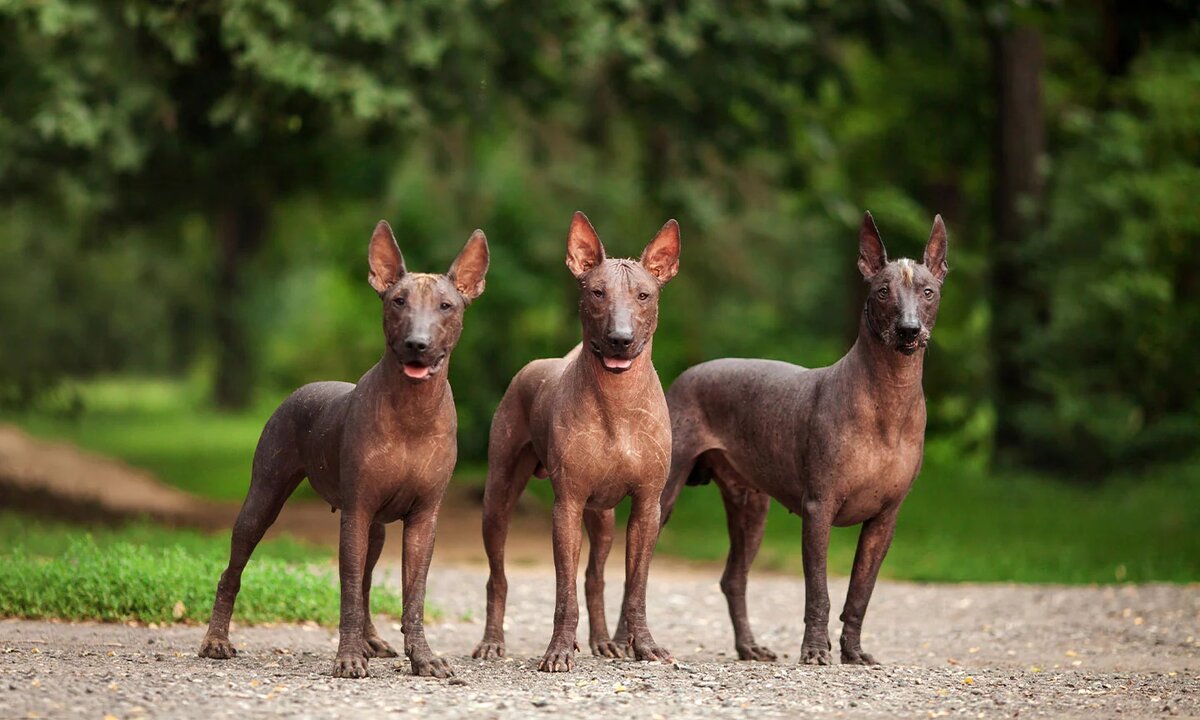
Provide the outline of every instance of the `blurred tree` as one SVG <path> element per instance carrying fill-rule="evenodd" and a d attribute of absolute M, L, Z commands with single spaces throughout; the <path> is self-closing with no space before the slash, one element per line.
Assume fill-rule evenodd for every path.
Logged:
<path fill-rule="evenodd" d="M 1041 31 L 1031 20 L 998 12 L 990 33 L 995 93 L 992 196 L 992 245 L 990 254 L 991 352 L 994 369 L 994 394 L 997 422 L 994 444 L 1001 453 L 1018 447 L 1023 439 L 1017 410 L 1030 400 L 1027 359 L 1021 355 L 1029 351 L 1023 337 L 1044 320 L 1041 287 L 1033 281 L 1026 263 L 1026 239 L 1040 226 L 1044 184 L 1045 126 L 1043 99 L 1044 54 Z"/>

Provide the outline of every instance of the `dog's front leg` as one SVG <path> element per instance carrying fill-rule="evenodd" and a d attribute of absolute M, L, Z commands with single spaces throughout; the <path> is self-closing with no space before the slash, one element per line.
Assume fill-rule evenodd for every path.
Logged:
<path fill-rule="evenodd" d="M 830 604 L 827 587 L 827 556 L 832 520 L 831 503 L 817 499 L 805 500 L 802 513 L 803 523 L 802 559 L 805 579 L 805 630 L 802 645 L 801 662 L 805 664 L 832 665 L 828 628 Z"/>
<path fill-rule="evenodd" d="M 627 623 L 628 643 L 632 648 L 634 657 L 639 660 L 658 660 L 669 662 L 674 659 L 669 651 L 657 645 L 649 632 L 646 614 L 646 595 L 649 568 L 658 535 L 660 512 L 659 498 L 634 496 L 627 533 L 626 580 L 623 614 Z"/>
<path fill-rule="evenodd" d="M 428 572 L 434 545 L 439 504 L 431 507 L 425 507 L 413 512 L 404 520 L 403 573 L 403 598 L 402 631 L 404 635 L 405 654 L 410 659 L 413 675 L 449 678 L 453 673 L 447 661 L 433 653 L 425 637 L 423 624 L 425 591 Z"/>
<path fill-rule="evenodd" d="M 368 648 L 363 636 L 364 617 L 362 588 L 369 542 L 370 514 L 358 509 L 344 508 L 341 519 L 339 562 L 341 598 L 340 640 L 333 670 L 334 677 L 353 678 L 364 678 L 368 676 L 367 665 Z"/>
<path fill-rule="evenodd" d="M 864 522 L 859 539 L 845 605 L 841 617 L 844 624 L 840 642 L 842 664 L 879 665 L 871 655 L 861 649 L 861 630 L 867 607 L 883 560 L 890 546 L 894 532 L 899 505 L 881 515 Z"/>
<path fill-rule="evenodd" d="M 579 617 L 579 609 L 576 589 L 578 564 L 581 540 L 582 502 L 569 498 L 563 498 L 561 492 L 555 501 L 553 512 L 553 548 L 556 576 L 556 599 L 553 635 L 539 667 L 543 672 L 567 672 L 574 668 L 577 648 L 576 635 Z"/>

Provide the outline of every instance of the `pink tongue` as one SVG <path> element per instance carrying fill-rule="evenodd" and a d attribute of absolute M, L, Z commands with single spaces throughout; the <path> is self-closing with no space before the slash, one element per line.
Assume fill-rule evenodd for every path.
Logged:
<path fill-rule="evenodd" d="M 430 372 L 429 368 L 426 366 L 414 364 L 404 364 L 404 372 L 408 377 L 416 379 L 422 379 L 429 376 Z"/>
<path fill-rule="evenodd" d="M 604 357 L 603 360 L 604 365 L 608 368 L 617 369 L 626 369 L 630 367 L 632 363 L 632 359 L 624 359 Z"/>

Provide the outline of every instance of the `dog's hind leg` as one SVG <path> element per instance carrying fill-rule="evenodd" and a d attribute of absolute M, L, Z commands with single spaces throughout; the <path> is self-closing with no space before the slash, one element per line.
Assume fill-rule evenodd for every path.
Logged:
<path fill-rule="evenodd" d="M 584 510 L 583 520 L 589 536 L 589 560 L 585 574 L 585 594 L 589 617 L 589 645 L 593 654 L 598 656 L 616 658 L 623 656 L 622 646 L 615 644 L 608 633 L 605 611 L 604 588 L 605 590 L 604 568 L 613 543 L 615 520 L 614 509 L 606 510 Z"/>
<path fill-rule="evenodd" d="M 236 652 L 228 637 L 229 624 L 240 587 L 242 573 L 255 548 L 269 527 L 276 520 L 283 505 L 303 479 L 304 472 L 295 449 L 291 446 L 278 444 L 279 439 L 271 434 L 270 423 L 255 453 L 250 487 L 233 528 L 229 563 L 219 581 L 209 626 L 199 651 L 199 656 L 216 659 L 227 659 L 235 656 Z"/>
<path fill-rule="evenodd" d="M 756 643 L 749 623 L 746 598 L 748 573 L 762 542 L 770 501 L 769 495 L 738 484 L 725 482 L 718 477 L 718 483 L 725 506 L 730 540 L 730 550 L 720 586 L 726 597 L 735 636 L 735 646 L 740 660 L 775 661 L 778 656 L 768 648 Z"/>
<path fill-rule="evenodd" d="M 372 522 L 369 530 L 368 547 L 363 582 L 363 609 L 364 613 L 363 636 L 368 648 L 368 652 L 371 657 L 397 657 L 399 653 L 388 643 L 382 639 L 374 625 L 370 607 L 370 597 L 373 570 L 381 554 L 386 535 L 386 526 L 380 522 Z"/>
<path fill-rule="evenodd" d="M 504 567 L 505 546 L 510 520 L 521 494 L 538 464 L 537 458 L 529 444 L 527 426 L 520 410 L 507 394 L 494 417 L 489 447 L 488 475 L 485 487 L 482 530 L 484 543 L 489 563 L 489 578 L 487 582 L 487 608 L 484 637 L 471 654 L 474 658 L 485 659 L 504 657 L 505 652 L 503 624 L 507 594 L 507 580 Z"/>

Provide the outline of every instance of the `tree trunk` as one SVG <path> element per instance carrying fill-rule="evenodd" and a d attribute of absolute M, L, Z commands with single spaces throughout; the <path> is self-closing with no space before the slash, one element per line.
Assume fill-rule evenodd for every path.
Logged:
<path fill-rule="evenodd" d="M 991 340 L 994 375 L 994 394 L 997 412 L 996 447 L 1001 454 L 1010 454 L 1022 445 L 1018 410 L 1030 397 L 1030 369 L 1021 354 L 1040 314 L 1037 294 L 1022 256 L 1022 248 L 1036 225 L 1043 198 L 1043 182 L 1040 163 L 1045 147 L 1042 89 L 1043 56 L 1042 39 L 1037 27 L 1015 25 L 997 30 L 992 37 L 995 79 L 996 109 L 992 196 L 994 234 L 991 254 L 990 281 L 992 313 Z"/>
<path fill-rule="evenodd" d="M 251 345 L 244 322 L 245 265 L 263 243 L 266 226 L 267 210 L 264 204 L 251 201 L 242 201 L 217 209 L 214 218 L 214 230 L 216 245 L 216 273 L 217 293 L 214 304 L 213 331 L 216 365 L 214 383 L 214 403 L 222 409 L 238 409 L 246 407 L 252 398 L 255 365 Z"/>

